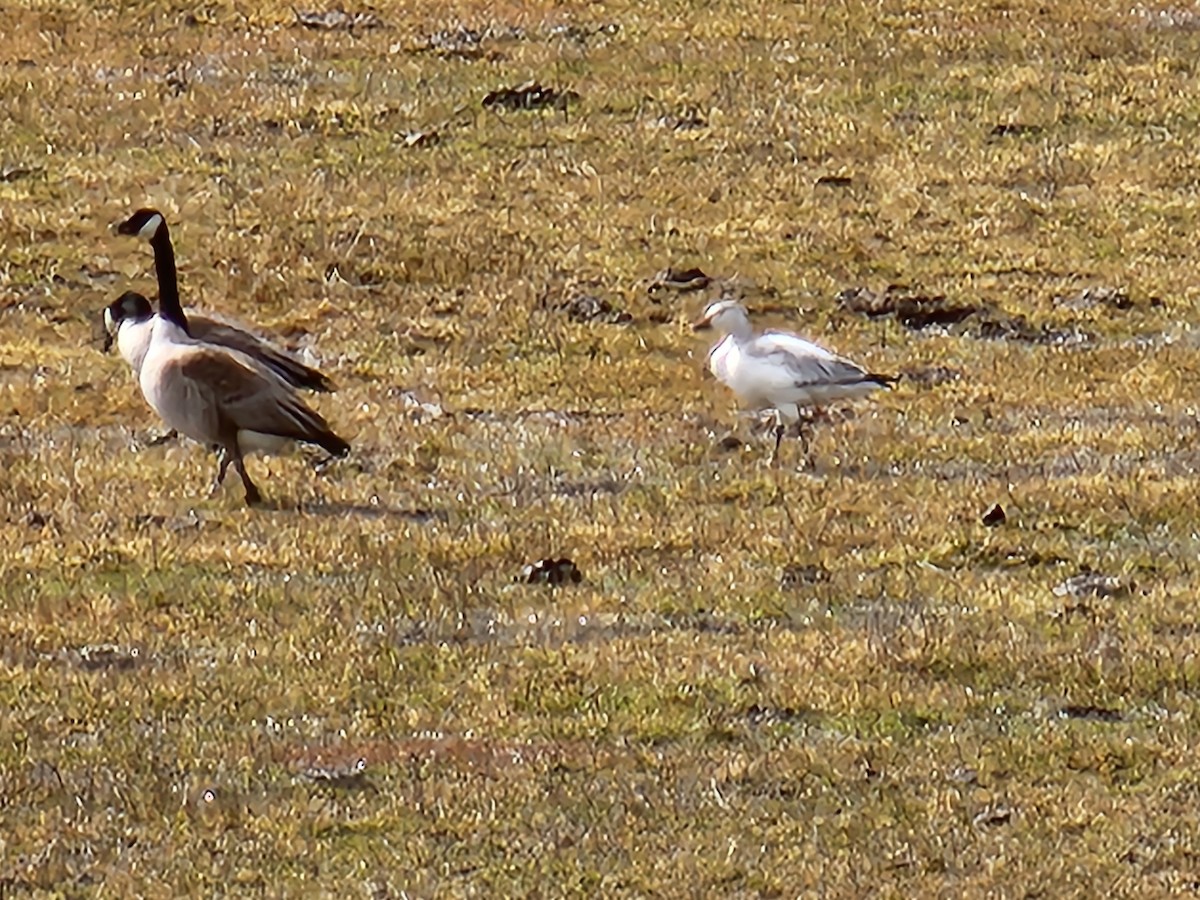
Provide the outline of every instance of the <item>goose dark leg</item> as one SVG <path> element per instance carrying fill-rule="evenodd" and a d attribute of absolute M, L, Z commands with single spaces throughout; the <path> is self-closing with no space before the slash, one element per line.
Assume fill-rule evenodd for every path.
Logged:
<path fill-rule="evenodd" d="M 222 446 L 218 451 L 218 470 L 210 491 L 210 497 L 215 496 L 223 482 L 230 462 L 230 457 L 228 451 Z"/>
<path fill-rule="evenodd" d="M 217 444 L 220 455 L 220 465 L 218 473 L 218 485 L 224 476 L 228 466 L 232 463 L 241 478 L 245 491 L 245 502 L 252 507 L 262 502 L 262 495 L 257 487 L 250 478 L 244 465 L 243 456 L 238 440 L 238 429 L 230 423 L 223 421 L 219 440 Z"/>
<path fill-rule="evenodd" d="M 250 478 L 246 470 L 240 451 L 233 456 L 232 462 L 241 479 L 245 489 L 245 501 L 249 506 L 259 505 L 262 501 L 262 496 L 259 490 Z"/>
<path fill-rule="evenodd" d="M 779 456 L 781 444 L 786 428 L 780 413 L 776 411 L 775 418 L 776 422 L 774 430 L 775 438 L 775 442 L 774 449 L 770 457 L 769 463 L 773 465 L 777 464 Z"/>

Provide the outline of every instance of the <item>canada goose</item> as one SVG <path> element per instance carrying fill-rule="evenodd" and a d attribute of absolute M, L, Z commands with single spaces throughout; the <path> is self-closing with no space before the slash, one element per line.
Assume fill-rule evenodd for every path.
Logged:
<path fill-rule="evenodd" d="M 719 381 L 731 389 L 742 403 L 775 410 L 775 446 L 771 461 L 776 459 L 787 424 L 800 421 L 799 406 L 811 407 L 841 400 L 859 398 L 899 380 L 895 377 L 870 373 L 858 365 L 792 333 L 769 331 L 756 336 L 744 307 L 735 300 L 720 300 L 711 304 L 693 327 L 698 331 L 714 327 L 723 337 L 709 352 L 709 368 Z"/>
<path fill-rule="evenodd" d="M 154 312 L 150 301 L 143 295 L 135 291 L 126 291 L 103 310 L 103 322 L 105 330 L 104 351 L 109 352 L 115 342 L 121 355 L 137 375 L 149 346 L 153 326 Z"/>
<path fill-rule="evenodd" d="M 194 312 L 187 313 L 189 334 L 197 341 L 226 347 L 243 353 L 270 369 L 293 387 L 321 392 L 333 392 L 336 386 L 327 376 L 250 332 L 223 320 Z M 154 313 L 145 297 L 139 305 L 125 294 L 106 309 L 104 314 L 106 330 L 105 351 L 109 351 L 115 337 L 121 354 L 137 373 L 140 367 L 132 360 L 144 358 Z M 119 234 L 141 237 L 150 243 L 154 252 L 155 266 L 161 303 L 170 298 L 176 305 L 180 303 L 174 254 L 168 227 L 162 214 L 154 209 L 141 209 L 116 227 Z"/>
<path fill-rule="evenodd" d="M 212 493 L 220 487 L 231 462 L 243 482 L 247 504 L 261 503 L 262 495 L 245 470 L 243 457 L 252 452 L 276 452 L 293 441 L 312 443 L 335 456 L 345 455 L 351 446 L 331 430 L 325 419 L 300 400 L 294 389 L 265 367 L 240 352 L 196 341 L 189 333 L 188 321 L 179 305 L 168 297 L 161 302 L 140 364 L 139 384 L 146 400 L 168 426 L 202 444 L 219 448 L 220 457 Z M 127 302 L 140 306 L 137 295 Z"/>
<path fill-rule="evenodd" d="M 143 295 L 134 291 L 127 291 L 103 309 L 103 324 L 105 335 L 103 349 L 105 353 L 109 352 L 115 342 L 121 355 L 132 369 L 136 380 L 140 372 L 142 361 L 148 348 L 152 330 L 154 312 L 149 300 Z M 177 439 L 178 433 L 172 429 L 149 440 L 146 446 L 155 446 Z"/>

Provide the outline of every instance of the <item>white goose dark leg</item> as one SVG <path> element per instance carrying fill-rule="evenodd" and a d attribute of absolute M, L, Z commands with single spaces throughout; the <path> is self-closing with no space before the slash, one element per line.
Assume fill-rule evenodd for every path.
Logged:
<path fill-rule="evenodd" d="M 778 462 L 782 440 L 786 430 L 782 415 L 779 410 L 775 410 L 775 426 L 774 430 L 775 438 L 775 443 L 774 448 L 768 463 L 775 466 Z"/>
<path fill-rule="evenodd" d="M 815 464 L 812 454 L 812 441 L 815 430 L 815 424 L 818 410 L 814 407 L 807 415 L 800 418 L 798 426 L 799 439 L 806 468 L 814 468 Z"/>

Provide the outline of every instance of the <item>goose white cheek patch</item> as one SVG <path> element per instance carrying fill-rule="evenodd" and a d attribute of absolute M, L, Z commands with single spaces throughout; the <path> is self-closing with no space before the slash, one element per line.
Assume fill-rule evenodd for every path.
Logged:
<path fill-rule="evenodd" d="M 163 217 L 157 214 L 150 217 L 138 232 L 138 237 L 148 241 L 152 239 L 163 222 Z"/>
<path fill-rule="evenodd" d="M 110 335 L 115 329 L 115 320 L 113 315 L 111 309 L 107 308 L 104 311 L 103 318 L 105 329 Z"/>

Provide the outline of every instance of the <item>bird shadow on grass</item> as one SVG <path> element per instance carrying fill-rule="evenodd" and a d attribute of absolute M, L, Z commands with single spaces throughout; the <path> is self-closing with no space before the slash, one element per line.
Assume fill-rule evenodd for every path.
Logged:
<path fill-rule="evenodd" d="M 255 505 L 255 510 L 284 513 L 345 518 L 392 519 L 421 523 L 435 522 L 446 522 L 449 517 L 447 511 L 422 508 L 403 508 L 380 503 L 359 503 L 338 501 L 298 502 L 283 500 L 267 500 Z"/>

